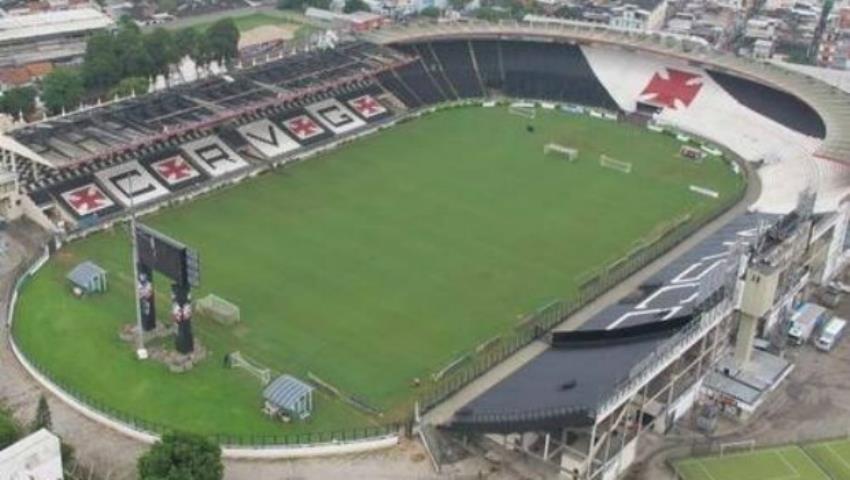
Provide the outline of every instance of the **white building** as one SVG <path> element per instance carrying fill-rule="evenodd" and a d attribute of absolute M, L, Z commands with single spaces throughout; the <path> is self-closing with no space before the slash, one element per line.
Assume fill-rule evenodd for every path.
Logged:
<path fill-rule="evenodd" d="M 660 30 L 663 26 L 666 17 L 667 5 L 667 0 L 637 0 L 611 8 L 611 15 L 609 19 L 609 25 L 613 27 L 627 30 L 640 31 L 645 31 Z"/>
<path fill-rule="evenodd" d="M 0 66 L 22 65 L 36 62 L 69 60 L 84 54 L 86 40 L 91 33 L 114 27 L 114 20 L 95 8 L 79 8 L 77 9 L 54 11 L 15 16 L 0 17 Z"/>
<path fill-rule="evenodd" d="M 777 25 L 778 21 L 776 19 L 760 17 L 761 18 L 752 18 L 747 21 L 745 32 L 745 36 L 748 38 L 768 40 L 774 40 L 776 36 Z"/>
<path fill-rule="evenodd" d="M 0 452 L 0 480 L 60 480 L 64 479 L 59 438 L 47 430 L 42 429 L 24 438 Z"/>

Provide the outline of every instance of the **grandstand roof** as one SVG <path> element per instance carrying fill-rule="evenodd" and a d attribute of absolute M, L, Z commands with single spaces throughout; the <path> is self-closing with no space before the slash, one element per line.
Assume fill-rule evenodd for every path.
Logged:
<path fill-rule="evenodd" d="M 69 10 L 55 11 L 16 16 L 8 16 L 0 18 L 0 43 L 63 34 L 107 28 L 114 24 L 113 19 L 98 10 L 91 8 L 81 8 Z"/>
<path fill-rule="evenodd" d="M 816 153 L 817 157 L 850 164 L 850 95 L 820 80 L 799 72 L 794 72 L 766 62 L 760 62 L 711 49 L 702 40 L 668 34 L 628 31 L 614 28 L 604 25 L 565 20 L 551 20 L 536 16 L 529 21 L 442 23 L 425 23 L 391 26 L 363 35 L 375 43 L 388 44 L 455 38 L 504 38 L 561 39 L 571 42 L 591 44 L 605 44 L 679 58 L 752 80 L 786 92 L 799 98 L 818 112 L 826 126 L 826 136 Z"/>
<path fill-rule="evenodd" d="M 20 125 L 0 136 L 0 149 L 8 150 L 33 162 L 54 168 L 72 167 L 100 158 L 108 157 L 181 134 L 221 124 L 262 108 L 272 108 L 284 104 L 291 97 L 302 95 L 334 82 L 349 81 L 392 64 L 404 56 L 390 49 L 360 42 L 342 44 L 335 49 L 318 52 L 306 52 L 239 70 L 232 70 L 226 75 L 210 76 L 156 93 L 90 107 L 77 112 L 35 123 Z"/>
<path fill-rule="evenodd" d="M 588 425 L 602 411 L 607 400 L 618 397 L 614 394 L 635 379 L 640 379 L 645 369 L 659 359 L 653 352 L 663 352 L 663 346 L 675 338 L 670 332 L 655 335 L 640 335 L 618 341 L 602 340 L 595 345 L 550 347 L 457 410 L 451 418 L 434 418 L 458 429 L 510 432 L 528 428 L 532 429 L 558 422 L 575 426 Z M 700 265 L 725 262 L 728 245 L 763 222 L 774 222 L 778 217 L 769 214 L 747 213 L 734 218 L 699 243 L 684 252 L 641 284 L 636 291 L 641 295 L 639 300 L 634 298 L 634 292 L 598 312 L 580 327 L 579 331 L 607 331 L 625 327 L 648 326 L 657 321 L 657 312 L 678 309 L 677 319 L 693 315 L 698 303 L 690 301 L 695 291 L 704 296 L 711 295 L 709 275 L 699 275 L 699 280 L 675 283 L 682 275 L 699 269 Z"/>

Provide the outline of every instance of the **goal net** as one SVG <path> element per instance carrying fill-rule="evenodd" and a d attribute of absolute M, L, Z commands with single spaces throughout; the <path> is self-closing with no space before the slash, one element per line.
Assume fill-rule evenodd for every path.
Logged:
<path fill-rule="evenodd" d="M 219 297 L 213 294 L 210 294 L 196 301 L 195 306 L 196 312 L 201 315 L 206 315 L 223 324 L 234 324 L 240 322 L 241 319 L 240 310 L 238 306 Z"/>
<path fill-rule="evenodd" d="M 756 442 L 754 438 L 749 440 L 739 441 L 724 443 L 720 444 L 720 455 L 722 456 L 735 453 L 746 452 L 750 452 L 755 449 Z"/>
<path fill-rule="evenodd" d="M 599 162 L 602 167 L 613 169 L 619 171 L 623 173 L 630 173 L 632 168 L 632 163 L 615 159 L 606 155 L 602 154 L 599 158 Z"/>
<path fill-rule="evenodd" d="M 252 375 L 258 378 L 263 385 L 267 385 L 271 380 L 271 373 L 270 369 L 258 366 L 258 365 L 242 356 L 239 350 L 231 353 L 227 355 L 227 360 L 231 368 L 241 368 L 247 371 Z"/>
<path fill-rule="evenodd" d="M 552 153 L 564 156 L 570 161 L 576 160 L 578 154 L 578 150 L 561 145 L 553 143 L 549 143 L 543 146 L 544 155 L 545 153 L 547 155 Z"/>
<path fill-rule="evenodd" d="M 509 113 L 521 116 L 530 119 L 534 119 L 536 116 L 536 110 L 533 104 L 523 103 L 514 103 L 509 106 Z"/>

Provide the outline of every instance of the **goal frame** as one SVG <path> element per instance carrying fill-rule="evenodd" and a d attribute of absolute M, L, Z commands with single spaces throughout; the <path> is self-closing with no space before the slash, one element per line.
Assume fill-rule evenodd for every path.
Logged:
<path fill-rule="evenodd" d="M 272 374 L 270 368 L 260 367 L 250 360 L 245 358 L 239 351 L 228 353 L 229 364 L 231 368 L 241 368 L 257 378 L 262 384 L 264 386 L 270 383 Z"/>
<path fill-rule="evenodd" d="M 755 450 L 756 443 L 756 439 L 747 439 L 749 440 L 736 441 L 719 444 L 719 456 L 723 456 L 734 453 L 747 452 L 751 452 Z M 730 450 L 733 452 L 726 452 Z"/>
<path fill-rule="evenodd" d="M 609 168 L 627 174 L 631 173 L 632 169 L 632 163 L 619 160 L 604 154 L 601 154 L 599 158 L 599 165 L 605 168 Z"/>
<path fill-rule="evenodd" d="M 566 157 L 568 161 L 572 162 L 576 160 L 578 156 L 579 152 L 577 149 L 569 147 L 555 143 L 551 142 L 544 145 L 543 150 L 544 155 L 547 155 L 551 153 L 556 153 L 562 155 Z"/>
<path fill-rule="evenodd" d="M 516 103 L 509 106 L 508 111 L 510 114 L 517 115 L 523 117 L 527 119 L 536 119 L 536 107 L 532 104 L 522 104 Z"/>

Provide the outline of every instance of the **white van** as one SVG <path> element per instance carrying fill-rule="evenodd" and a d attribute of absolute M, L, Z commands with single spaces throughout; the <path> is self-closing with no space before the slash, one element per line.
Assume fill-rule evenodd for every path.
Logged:
<path fill-rule="evenodd" d="M 806 303 L 793 315 L 788 332 L 788 337 L 792 344 L 798 345 L 802 345 L 808 342 L 810 338 L 814 339 L 814 332 L 825 322 L 828 317 L 828 311 L 823 307 L 813 303 Z"/>
<path fill-rule="evenodd" d="M 847 322 L 844 319 L 834 318 L 827 323 L 818 339 L 815 342 L 816 347 L 820 350 L 826 352 L 830 351 L 840 339 L 844 331 Z"/>

